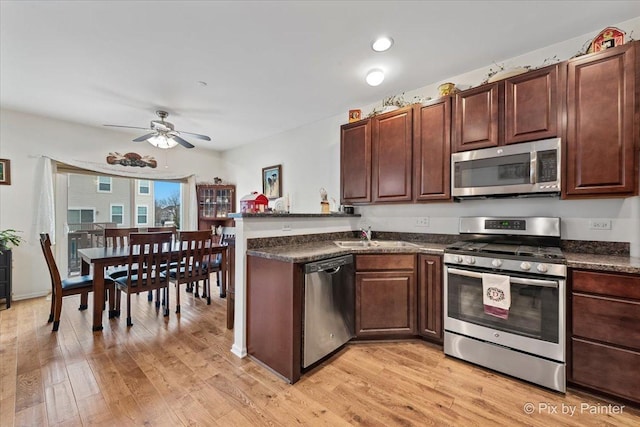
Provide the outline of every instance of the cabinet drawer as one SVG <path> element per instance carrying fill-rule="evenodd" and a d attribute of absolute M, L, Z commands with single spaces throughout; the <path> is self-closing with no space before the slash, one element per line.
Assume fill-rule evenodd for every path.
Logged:
<path fill-rule="evenodd" d="M 636 275 L 627 275 L 575 270 L 572 273 L 572 287 L 573 291 L 595 293 L 617 297 L 630 298 L 640 300 L 640 276 Z"/>
<path fill-rule="evenodd" d="M 605 297 L 574 294 L 572 307 L 573 317 L 573 335 L 597 340 L 640 350 L 640 328 L 636 325 L 640 325 L 640 302 L 613 299 Z"/>
<path fill-rule="evenodd" d="M 5 283 L 0 283 L 0 298 L 5 298 L 8 296 L 7 293 L 7 284 Z"/>
<path fill-rule="evenodd" d="M 5 267 L 0 267 L 0 281 L 5 282 L 9 280 L 9 269 Z"/>
<path fill-rule="evenodd" d="M 356 269 L 357 271 L 404 270 L 413 270 L 415 267 L 415 262 L 416 256 L 412 254 L 396 255 L 390 254 L 382 254 L 378 255 L 356 255 Z"/>
<path fill-rule="evenodd" d="M 640 361 L 640 353 L 572 338 L 572 378 L 573 382 L 590 387 L 625 398 L 640 402 Z"/>

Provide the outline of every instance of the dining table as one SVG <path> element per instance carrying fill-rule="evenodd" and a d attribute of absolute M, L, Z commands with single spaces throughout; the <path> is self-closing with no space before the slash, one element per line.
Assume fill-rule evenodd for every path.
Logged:
<path fill-rule="evenodd" d="M 81 270 L 81 275 L 86 275 L 91 274 L 92 269 L 94 299 L 93 297 L 93 312 L 92 331 L 101 331 L 103 327 L 102 323 L 104 300 L 97 295 L 104 295 L 105 289 L 105 271 L 110 267 L 124 265 L 128 264 L 130 250 L 129 246 L 123 246 L 121 247 L 98 247 L 78 249 L 78 253 L 82 259 Z M 222 297 L 226 293 L 228 269 L 228 245 L 224 244 L 213 244 L 211 248 L 212 254 L 221 254 L 221 275 L 220 292 Z M 180 252 L 179 243 L 174 243 L 171 248 L 170 252 L 172 261 L 179 261 Z M 109 307 L 110 311 L 110 315 L 115 313 L 114 307 Z"/>

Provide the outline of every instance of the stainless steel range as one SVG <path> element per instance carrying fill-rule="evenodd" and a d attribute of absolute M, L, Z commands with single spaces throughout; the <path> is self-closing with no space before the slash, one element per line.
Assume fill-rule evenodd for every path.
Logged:
<path fill-rule="evenodd" d="M 444 350 L 446 354 L 562 392 L 566 392 L 565 369 L 565 305 L 566 261 L 560 249 L 560 218 L 538 217 L 464 217 L 459 220 L 462 240 L 447 247 L 444 256 L 445 269 L 444 282 Z"/>

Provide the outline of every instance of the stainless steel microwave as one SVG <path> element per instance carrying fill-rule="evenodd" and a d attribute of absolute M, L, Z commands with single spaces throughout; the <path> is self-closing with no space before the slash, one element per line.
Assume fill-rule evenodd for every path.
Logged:
<path fill-rule="evenodd" d="M 561 188 L 561 138 L 550 139 L 455 153 L 451 157 L 452 195 L 456 199 L 467 198 L 511 196 L 559 195 Z"/>

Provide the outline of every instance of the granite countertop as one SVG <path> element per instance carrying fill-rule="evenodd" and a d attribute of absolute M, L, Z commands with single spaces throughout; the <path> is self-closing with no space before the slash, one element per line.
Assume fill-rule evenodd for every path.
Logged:
<path fill-rule="evenodd" d="M 413 242 L 406 240 L 419 246 L 414 247 L 378 247 L 374 246 L 366 247 L 344 248 L 339 247 L 331 240 L 315 242 L 249 249 L 247 255 L 295 263 L 306 263 L 341 255 L 354 254 L 399 253 L 417 253 L 442 255 L 448 244 L 444 243 Z M 588 254 L 584 253 L 564 252 L 568 267 L 600 271 L 604 271 L 621 273 L 640 274 L 640 257 L 634 257 Z"/>
<path fill-rule="evenodd" d="M 303 244 L 251 249 L 247 250 L 247 255 L 295 263 L 306 263 L 341 255 L 354 254 L 377 253 L 412 253 L 435 254 L 442 255 L 447 244 L 436 243 L 410 242 L 419 245 L 415 247 L 380 247 L 372 246 L 368 247 L 344 248 L 339 247 L 332 241 L 321 241 L 317 242 Z"/>
<path fill-rule="evenodd" d="M 640 274 L 640 257 L 617 256 L 579 253 L 563 252 L 567 260 L 567 266 L 571 268 L 576 268 L 592 270 L 614 272 L 623 273 Z"/>

